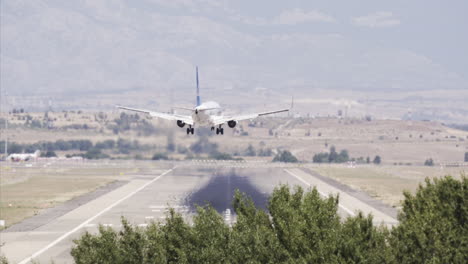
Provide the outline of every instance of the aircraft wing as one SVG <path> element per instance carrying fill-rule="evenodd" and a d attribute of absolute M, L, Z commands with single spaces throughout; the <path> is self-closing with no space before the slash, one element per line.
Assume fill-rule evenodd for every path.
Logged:
<path fill-rule="evenodd" d="M 237 121 L 235 122 L 246 120 L 251 120 L 256 118 L 262 116 L 279 113 L 289 111 L 289 109 L 284 109 L 280 110 L 265 112 L 250 114 L 237 115 L 229 116 L 219 116 L 221 117 L 215 119 L 214 121 L 215 125 L 220 125 L 232 120 Z"/>
<path fill-rule="evenodd" d="M 168 120 L 172 120 L 177 121 L 175 120 L 180 120 L 189 125 L 193 125 L 193 121 L 191 116 L 185 115 L 173 114 L 157 112 L 152 111 L 148 110 L 132 108 L 128 107 L 121 106 L 117 106 L 117 108 L 131 111 L 145 113 L 145 114 L 149 114 L 150 116 L 164 119 Z"/>

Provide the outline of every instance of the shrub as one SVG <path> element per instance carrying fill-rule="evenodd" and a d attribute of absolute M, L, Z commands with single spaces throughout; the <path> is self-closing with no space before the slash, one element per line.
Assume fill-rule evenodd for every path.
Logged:
<path fill-rule="evenodd" d="M 257 154 L 255 149 L 250 143 L 249 145 L 245 151 L 245 156 L 256 156 Z"/>
<path fill-rule="evenodd" d="M 428 158 L 430 159 L 426 159 L 424 163 L 425 166 L 434 166 L 434 163 L 432 158 Z"/>
<path fill-rule="evenodd" d="M 392 230 L 391 246 L 396 258 L 396 263 L 465 263 L 468 258 L 468 242 L 467 244 L 468 232 L 467 226 L 468 220 L 468 180 L 463 175 L 461 181 L 448 176 L 440 179 L 425 180 L 425 187 L 421 184 L 414 195 L 408 192 L 404 192 L 404 198 L 403 207 L 398 216 L 400 224 Z"/>
<path fill-rule="evenodd" d="M 152 160 L 167 160 L 169 159 L 167 155 L 168 154 L 162 153 L 157 153 L 153 155 Z"/>
<path fill-rule="evenodd" d="M 313 158 L 313 162 L 318 163 L 327 163 L 325 162 L 332 163 L 343 163 L 349 161 L 349 155 L 347 150 L 341 150 L 339 154 L 336 152 L 336 148 L 333 146 L 330 147 L 330 153 L 326 152 L 315 154 Z"/>
<path fill-rule="evenodd" d="M 279 153 L 274 157 L 273 162 L 280 162 L 295 163 L 299 162 L 297 158 L 290 152 L 286 150 L 284 151 L 279 151 Z"/>
<path fill-rule="evenodd" d="M 377 165 L 381 164 L 381 158 L 378 154 L 377 157 L 376 155 L 373 161 L 373 163 Z"/>
<path fill-rule="evenodd" d="M 89 159 L 102 159 L 109 158 L 109 155 L 102 153 L 100 149 L 96 148 L 90 148 L 83 156 L 84 158 Z"/>
<path fill-rule="evenodd" d="M 44 157 L 57 157 L 56 153 L 53 151 L 49 150 L 44 153 L 40 153 L 42 154 L 39 156 Z"/>
<path fill-rule="evenodd" d="M 403 210 L 398 214 L 399 224 L 390 231 L 383 226 L 374 226 L 372 216 L 361 213 L 342 219 L 338 213 L 338 196 L 321 197 L 316 188 L 306 191 L 300 187 L 291 188 L 285 185 L 275 188 L 268 202 L 267 211 L 257 208 L 251 199 L 237 190 L 234 195 L 233 207 L 238 219 L 231 228 L 224 222 L 222 216 L 209 206 L 197 207 L 191 226 L 175 209 L 169 209 L 164 223 L 151 222 L 147 228 L 141 228 L 131 225 L 122 218 L 122 229 L 116 230 L 100 226 L 97 234 L 87 232 L 75 241 L 71 253 L 76 263 L 465 263 L 468 258 L 467 230 L 468 214 L 468 181 L 463 175 L 461 181 L 448 176 L 441 179 L 426 180 L 425 186 L 420 185 L 415 195 L 404 192 Z"/>

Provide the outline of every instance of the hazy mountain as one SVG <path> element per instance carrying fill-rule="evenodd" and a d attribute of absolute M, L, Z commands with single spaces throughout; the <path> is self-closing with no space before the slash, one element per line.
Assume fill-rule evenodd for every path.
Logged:
<path fill-rule="evenodd" d="M 429 56 L 411 49 L 395 46 L 379 43 L 379 31 L 387 31 L 394 36 L 397 28 L 411 27 L 412 23 L 402 20 L 400 15 L 389 12 L 381 12 L 359 17 L 357 12 L 351 12 L 345 16 L 313 7 L 295 8 L 284 6 L 275 13 L 275 8 L 266 7 L 245 11 L 230 1 L 200 1 L 196 0 L 160 1 L 116 1 L 104 0 L 81 1 L 1 1 L 1 85 L 11 93 L 25 92 L 114 91 L 136 87 L 193 87 L 194 65 L 200 65 L 205 85 L 216 87 L 257 87 L 278 88 L 293 87 L 347 89 L 417 90 L 440 89 L 464 89 L 468 87 L 465 79 L 456 72 L 433 61 Z M 369 28 L 367 33 L 359 32 L 360 26 Z"/>

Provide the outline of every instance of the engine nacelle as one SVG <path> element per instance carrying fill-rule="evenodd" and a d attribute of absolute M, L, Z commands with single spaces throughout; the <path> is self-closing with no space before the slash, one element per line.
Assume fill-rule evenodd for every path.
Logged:
<path fill-rule="evenodd" d="M 235 120 L 231 120 L 227 122 L 227 123 L 230 128 L 234 128 L 236 126 L 237 122 Z"/>
<path fill-rule="evenodd" d="M 185 122 L 181 121 L 182 120 L 177 120 L 177 125 L 182 128 L 185 126 Z"/>

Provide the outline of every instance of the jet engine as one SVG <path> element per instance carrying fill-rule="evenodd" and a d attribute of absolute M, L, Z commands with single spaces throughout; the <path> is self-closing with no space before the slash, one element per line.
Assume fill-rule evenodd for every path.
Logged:
<path fill-rule="evenodd" d="M 236 126 L 237 122 L 235 120 L 231 120 L 227 122 L 227 123 L 230 128 L 234 128 Z"/>
<path fill-rule="evenodd" d="M 182 120 L 177 120 L 177 125 L 182 128 L 185 126 L 185 122 L 181 121 Z"/>

